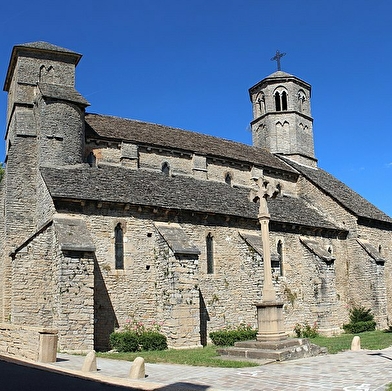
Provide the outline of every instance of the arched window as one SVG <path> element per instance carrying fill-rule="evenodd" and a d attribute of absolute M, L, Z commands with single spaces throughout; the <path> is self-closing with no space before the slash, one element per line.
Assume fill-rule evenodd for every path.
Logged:
<path fill-rule="evenodd" d="M 122 223 L 118 223 L 115 228 L 115 269 L 124 269 L 124 249 L 123 234 L 123 230 L 121 224 Z"/>
<path fill-rule="evenodd" d="M 300 90 L 299 90 L 298 94 L 299 110 L 300 112 L 304 112 L 305 111 L 305 107 L 306 95 L 304 91 Z"/>
<path fill-rule="evenodd" d="M 232 177 L 230 173 L 227 173 L 225 177 L 225 183 L 229 185 L 233 184 L 232 183 Z"/>
<path fill-rule="evenodd" d="M 287 93 L 285 90 L 281 89 L 274 93 L 275 105 L 276 112 L 277 111 L 287 111 L 288 107 L 288 98 Z"/>
<path fill-rule="evenodd" d="M 263 92 L 260 92 L 256 97 L 255 104 L 256 102 L 256 109 L 255 116 L 257 117 L 266 113 L 265 104 L 265 96 Z"/>
<path fill-rule="evenodd" d="M 287 93 L 284 91 L 283 91 L 281 96 L 282 100 L 282 111 L 287 111 Z"/>
<path fill-rule="evenodd" d="M 168 162 L 164 162 L 161 169 L 163 174 L 167 176 L 170 176 L 170 166 Z"/>
<path fill-rule="evenodd" d="M 207 268 L 207 274 L 213 274 L 214 272 L 214 266 L 213 247 L 213 236 L 209 233 L 206 238 L 206 248 Z"/>
<path fill-rule="evenodd" d="M 41 65 L 39 72 L 39 82 L 44 83 L 53 83 L 54 74 L 54 70 L 53 66 L 49 66 L 48 69 L 45 65 Z"/>
<path fill-rule="evenodd" d="M 276 111 L 280 111 L 282 110 L 281 107 L 281 103 L 280 96 L 279 92 L 276 92 L 275 95 L 275 105 Z"/>

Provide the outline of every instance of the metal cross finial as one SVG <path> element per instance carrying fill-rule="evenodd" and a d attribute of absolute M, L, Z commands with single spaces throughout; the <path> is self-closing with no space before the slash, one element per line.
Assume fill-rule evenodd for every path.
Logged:
<path fill-rule="evenodd" d="M 271 57 L 271 61 L 277 61 L 277 70 L 279 71 L 281 70 L 281 66 L 280 61 L 281 57 L 285 56 L 287 54 L 285 53 L 280 53 L 279 50 L 277 50 L 275 55 L 272 59 Z"/>

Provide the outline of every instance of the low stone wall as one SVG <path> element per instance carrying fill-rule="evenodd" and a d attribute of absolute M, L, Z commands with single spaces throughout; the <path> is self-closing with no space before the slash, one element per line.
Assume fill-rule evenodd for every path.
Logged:
<path fill-rule="evenodd" d="M 45 362 L 55 362 L 56 360 L 58 333 L 58 330 L 41 327 L 34 327 L 23 325 L 17 325 L 6 323 L 0 323 L 0 355 L 1 353 L 18 357 L 23 357 L 34 361 Z"/>

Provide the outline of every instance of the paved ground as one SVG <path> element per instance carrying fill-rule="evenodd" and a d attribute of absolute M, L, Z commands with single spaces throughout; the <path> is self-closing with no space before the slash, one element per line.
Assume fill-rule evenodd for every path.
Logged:
<path fill-rule="evenodd" d="M 102 381 L 130 387 L 131 389 L 168 391 L 177 390 L 223 390 L 227 391 L 232 390 L 256 391 L 267 390 L 291 391 L 298 390 L 337 390 L 350 391 L 359 390 L 364 391 L 385 390 L 387 384 L 392 382 L 392 347 L 381 351 L 364 351 L 354 352 L 350 351 L 333 355 L 329 355 L 270 364 L 242 369 L 212 368 L 164 364 L 146 364 L 146 378 L 141 380 L 132 380 L 128 378 L 131 363 L 122 361 L 97 358 L 98 372 L 86 374 L 89 377 Z M 80 371 L 85 357 L 65 354 L 58 354 L 58 362 L 44 365 L 49 369 L 64 370 L 75 376 L 85 375 Z"/>

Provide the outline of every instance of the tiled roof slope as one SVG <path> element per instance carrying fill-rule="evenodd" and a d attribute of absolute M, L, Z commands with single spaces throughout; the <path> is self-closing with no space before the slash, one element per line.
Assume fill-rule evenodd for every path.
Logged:
<path fill-rule="evenodd" d="M 43 96 L 45 97 L 61 99 L 72 102 L 78 103 L 84 107 L 90 105 L 88 101 L 79 93 L 72 87 L 54 84 L 38 83 L 40 89 Z"/>
<path fill-rule="evenodd" d="M 344 207 L 358 217 L 392 223 L 392 218 L 387 215 L 361 196 L 346 185 L 325 171 L 320 168 L 316 169 L 297 164 L 287 159 L 283 159 L 291 165 L 312 182 L 337 201 Z"/>
<path fill-rule="evenodd" d="M 107 139 L 115 139 L 133 142 L 138 144 L 155 146 L 175 150 L 183 150 L 208 156 L 234 160 L 294 173 L 291 167 L 286 164 L 266 150 L 240 143 L 198 133 L 151 123 L 95 114 L 86 114 L 85 118 L 86 122 L 86 135 L 92 137 L 99 137 Z"/>
<path fill-rule="evenodd" d="M 45 50 L 61 52 L 76 54 L 80 56 L 82 56 L 80 54 L 68 49 L 43 41 L 35 41 L 37 42 L 32 42 L 16 45 L 16 47 L 21 47 L 32 48 L 41 50 Z"/>
<path fill-rule="evenodd" d="M 91 168 L 87 166 L 80 166 L 76 168 L 53 168 L 45 167 L 41 168 L 42 175 L 52 197 L 62 199 L 75 199 L 119 203 L 127 203 L 138 205 L 216 214 L 235 216 L 253 219 L 257 219 L 258 205 L 249 201 L 249 189 L 231 187 L 224 183 L 196 179 L 184 176 L 168 177 L 159 172 L 155 172 L 140 170 L 133 170 L 112 166 L 105 166 L 101 168 Z M 333 229 L 338 229 L 300 199 L 288 197 L 284 197 L 269 201 L 269 209 L 273 221 L 295 224 L 306 226 Z"/>

